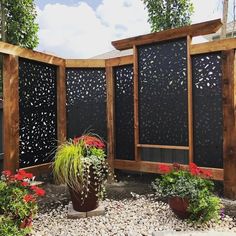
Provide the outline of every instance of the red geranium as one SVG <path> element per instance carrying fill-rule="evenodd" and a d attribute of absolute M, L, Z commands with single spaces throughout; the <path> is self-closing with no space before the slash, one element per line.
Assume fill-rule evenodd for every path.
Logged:
<path fill-rule="evenodd" d="M 199 175 L 200 173 L 200 169 L 195 163 L 191 163 L 189 164 L 190 172 L 192 175 Z"/>
<path fill-rule="evenodd" d="M 160 164 L 159 166 L 159 170 L 162 172 L 167 173 L 171 171 L 171 169 L 168 165 Z"/>
<path fill-rule="evenodd" d="M 32 196 L 34 195 L 28 194 L 23 197 L 23 198 L 25 202 L 34 202 L 37 200 Z"/>
<path fill-rule="evenodd" d="M 7 170 L 3 171 L 2 174 L 6 177 L 10 177 L 11 175 L 11 171 Z"/>
<path fill-rule="evenodd" d="M 42 189 L 36 186 L 31 186 L 31 191 L 32 189 L 35 193 L 36 194 L 39 196 L 44 196 L 45 194 L 45 190 Z"/>
<path fill-rule="evenodd" d="M 29 183 L 24 181 L 22 183 L 21 181 L 21 186 L 25 187 L 29 186 Z"/>
<path fill-rule="evenodd" d="M 82 140 L 83 140 L 86 145 L 90 147 L 92 147 L 101 148 L 101 149 L 105 147 L 105 145 L 99 138 L 92 136 L 86 135 L 81 136 L 80 138 L 76 138 L 79 140 L 77 141 Z"/>

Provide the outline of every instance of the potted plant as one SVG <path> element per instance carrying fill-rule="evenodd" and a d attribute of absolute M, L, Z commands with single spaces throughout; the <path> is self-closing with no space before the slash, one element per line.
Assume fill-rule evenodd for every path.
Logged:
<path fill-rule="evenodd" d="M 154 181 L 152 185 L 158 196 L 163 197 L 167 197 L 168 199 L 169 206 L 178 217 L 183 219 L 188 218 L 193 221 L 199 221 L 203 222 L 215 218 L 219 218 L 222 206 L 221 202 L 219 198 L 213 194 L 214 184 L 209 178 L 212 176 L 210 172 L 200 168 L 196 165 L 191 162 L 188 168 L 181 168 L 179 164 L 173 164 L 173 166 L 159 165 L 159 169 L 164 175 Z"/>
<path fill-rule="evenodd" d="M 33 218 L 37 212 L 38 207 L 37 204 L 37 197 L 45 194 L 44 190 L 36 186 L 31 186 L 31 181 L 33 177 L 32 173 L 28 173 L 23 170 L 19 170 L 17 174 L 13 174 L 7 170 L 2 172 L 2 175 L 0 181 L 0 235 L 9 235 L 24 236 L 30 233 Z"/>
<path fill-rule="evenodd" d="M 60 145 L 57 150 L 55 155 L 55 159 L 54 163 L 53 168 L 54 175 L 57 182 L 66 184 L 69 188 L 70 193 L 73 207 L 74 210 L 81 212 L 87 212 L 96 209 L 98 206 L 98 200 L 104 196 L 105 190 L 105 184 L 107 180 L 109 173 L 109 168 L 104 149 L 105 145 L 100 137 L 95 134 L 89 133 L 77 138 L 71 139 Z"/>

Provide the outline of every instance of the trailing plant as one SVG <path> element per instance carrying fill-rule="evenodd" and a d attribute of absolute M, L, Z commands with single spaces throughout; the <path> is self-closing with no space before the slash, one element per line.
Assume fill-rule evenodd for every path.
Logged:
<path fill-rule="evenodd" d="M 196 165 L 194 163 L 190 163 L 189 168 L 181 169 L 180 164 L 175 164 L 171 167 L 166 165 L 159 165 L 159 170 L 165 174 L 160 177 L 162 178 L 157 178 L 152 184 L 152 185 L 158 196 L 165 197 L 176 197 L 187 198 L 189 201 L 189 206 L 187 210 L 190 214 L 190 220 L 203 222 L 207 221 L 211 219 L 219 219 L 222 206 L 221 202 L 219 198 L 213 194 L 214 186 L 213 180 L 208 179 L 211 177 L 211 173 L 208 171 L 200 168 Z"/>
<path fill-rule="evenodd" d="M 8 230 L 10 234 L 0 234 L 1 235 L 27 235 L 23 233 L 30 230 L 32 220 L 36 213 L 38 208 L 37 203 L 37 197 L 45 194 L 44 190 L 36 186 L 30 186 L 33 176 L 31 173 L 28 173 L 23 170 L 19 170 L 17 174 L 13 174 L 9 171 L 3 171 L 0 181 L 0 213 L 1 217 L 0 218 L 1 222 L 0 227 L 0 232 L 4 232 Z M 10 233 L 11 232 L 15 232 L 15 229 L 18 229 L 18 234 Z"/>
<path fill-rule="evenodd" d="M 87 198 L 90 184 L 92 180 L 95 181 L 97 196 L 101 198 L 105 195 L 105 184 L 110 173 L 108 164 L 104 150 L 105 145 L 99 136 L 90 133 L 82 136 L 78 138 L 70 139 L 64 143 L 59 146 L 56 152 L 53 168 L 55 179 L 58 183 L 62 183 L 66 184 L 71 188 L 77 191 L 79 190 L 82 195 L 82 199 Z"/>

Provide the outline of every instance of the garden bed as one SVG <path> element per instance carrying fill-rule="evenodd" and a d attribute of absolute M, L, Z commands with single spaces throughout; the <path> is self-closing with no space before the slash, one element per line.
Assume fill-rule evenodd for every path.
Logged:
<path fill-rule="evenodd" d="M 203 232 L 213 230 L 220 232 L 227 232 L 236 233 L 236 223 L 234 218 L 226 215 L 220 223 L 212 221 L 202 225 L 189 223 L 176 218 L 165 202 L 157 200 L 153 194 L 148 184 L 144 182 L 135 182 L 131 181 L 122 181 L 118 183 L 110 185 L 108 189 L 108 198 L 102 203 L 106 210 L 106 214 L 102 216 L 93 217 L 74 220 L 67 218 L 67 212 L 69 200 L 69 196 L 65 186 L 58 186 L 51 184 L 47 184 L 43 187 L 46 189 L 47 195 L 40 203 L 40 210 L 38 216 L 34 221 L 34 231 L 33 236 L 62 236 L 85 235 L 89 236 L 96 235 L 102 236 L 123 235 L 135 236 L 142 235 L 152 235 L 153 232 L 160 231 L 175 231 L 194 232 L 192 231 Z"/>

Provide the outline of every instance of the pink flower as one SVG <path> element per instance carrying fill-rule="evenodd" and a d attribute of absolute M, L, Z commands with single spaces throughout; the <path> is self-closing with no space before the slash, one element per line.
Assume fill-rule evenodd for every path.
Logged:
<path fill-rule="evenodd" d="M 10 177 L 11 175 L 11 171 L 7 170 L 6 170 L 2 172 L 3 175 L 7 177 Z"/>

